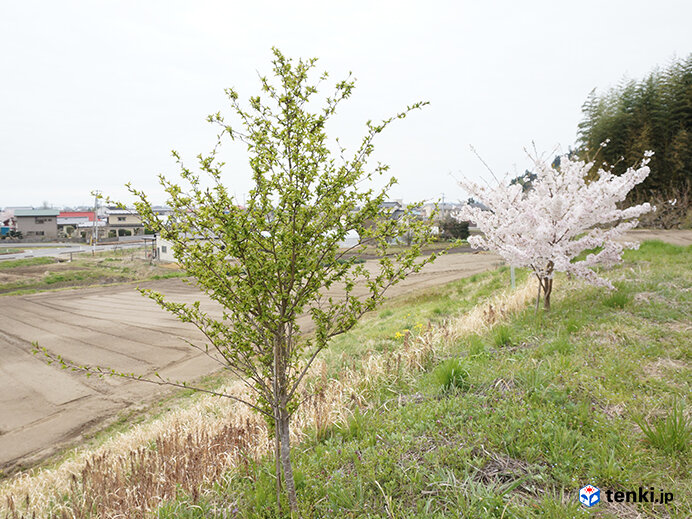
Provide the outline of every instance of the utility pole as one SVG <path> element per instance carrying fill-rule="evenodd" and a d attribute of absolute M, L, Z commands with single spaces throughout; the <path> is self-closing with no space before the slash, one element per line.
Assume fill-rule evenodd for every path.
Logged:
<path fill-rule="evenodd" d="M 100 193 L 100 190 L 94 190 L 94 215 L 92 237 L 92 256 L 95 256 L 96 247 L 98 240 L 98 201 Z"/>

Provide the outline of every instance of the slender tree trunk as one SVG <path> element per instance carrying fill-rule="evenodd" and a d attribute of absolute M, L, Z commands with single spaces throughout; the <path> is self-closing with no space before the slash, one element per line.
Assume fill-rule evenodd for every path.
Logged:
<path fill-rule="evenodd" d="M 274 417 L 275 453 L 275 465 L 276 487 L 276 495 L 277 509 L 280 516 L 282 512 L 281 497 L 282 486 L 281 483 L 282 472 L 281 474 L 281 443 L 279 431 L 279 413 L 277 408 L 274 413 Z"/>
<path fill-rule="evenodd" d="M 291 511 L 293 513 L 300 517 L 294 479 L 293 477 L 292 466 L 290 457 L 289 414 L 285 409 L 282 409 L 280 418 L 281 452 L 281 460 L 283 468 L 284 480 Z"/>
<path fill-rule="evenodd" d="M 274 399 L 275 415 L 279 416 L 275 425 L 280 451 L 280 457 L 283 474 L 284 486 L 288 499 L 292 517 L 300 517 L 290 455 L 290 434 L 289 424 L 290 416 L 286 408 L 287 404 L 287 394 L 286 359 L 288 348 L 286 341 L 285 328 L 280 328 L 275 336 L 274 345 Z"/>
<path fill-rule="evenodd" d="M 282 486 L 281 483 L 281 446 L 280 423 L 281 417 L 280 413 L 279 392 L 279 374 L 280 344 L 278 340 L 275 340 L 274 347 L 274 358 L 273 396 L 274 431 L 275 439 L 275 465 L 276 487 L 276 492 L 277 510 L 280 516 L 282 512 L 281 497 Z"/>
<path fill-rule="evenodd" d="M 545 269 L 541 271 L 541 276 L 534 268 L 534 271 L 539 281 L 538 294 L 537 296 L 535 314 L 538 311 L 541 291 L 542 288 L 544 295 L 544 307 L 546 311 L 550 311 L 550 300 L 553 284 L 552 276 L 554 264 L 551 260 L 547 264 Z M 547 275 L 542 275 L 544 271 Z"/>
<path fill-rule="evenodd" d="M 545 278 L 545 284 L 544 288 L 545 298 L 544 306 L 546 311 L 550 311 L 550 300 L 552 289 L 553 283 L 553 279 L 551 278 Z"/>
<path fill-rule="evenodd" d="M 549 261 L 547 265 L 547 275 L 544 279 L 544 289 L 545 299 L 544 306 L 546 311 L 550 311 L 550 298 L 552 290 L 553 284 L 553 280 L 552 276 L 554 265 L 553 261 Z"/>

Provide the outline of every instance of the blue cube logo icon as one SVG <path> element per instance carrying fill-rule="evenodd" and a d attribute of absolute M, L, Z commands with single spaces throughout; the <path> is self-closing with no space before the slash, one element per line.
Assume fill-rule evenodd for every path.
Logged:
<path fill-rule="evenodd" d="M 600 500 L 600 489 L 592 485 L 588 485 L 580 489 L 579 494 L 579 499 L 582 504 L 587 507 L 595 506 Z"/>

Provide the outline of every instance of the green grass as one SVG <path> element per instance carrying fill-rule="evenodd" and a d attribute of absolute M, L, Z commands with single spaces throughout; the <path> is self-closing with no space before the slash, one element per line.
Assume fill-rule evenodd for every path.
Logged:
<path fill-rule="evenodd" d="M 29 258 L 13 260 L 6 260 L 0 261 L 0 270 L 9 270 L 18 267 L 41 265 L 51 264 L 56 262 L 55 258 L 47 257 L 38 257 L 36 258 Z"/>
<path fill-rule="evenodd" d="M 623 266 L 604 272 L 618 287 L 615 293 L 579 284 L 568 289 L 565 277 L 556 277 L 552 312 L 535 315 L 532 305 L 484 333 L 440 345 L 421 373 L 390 372 L 353 390 L 367 397 L 367 404 L 344 403 L 352 408 L 352 417 L 295 446 L 293 457 L 296 482 L 303 518 L 379 518 L 580 518 L 592 513 L 601 519 L 628 516 L 687 518 L 692 505 L 689 447 L 691 428 L 686 397 L 692 390 L 692 330 L 688 324 L 692 309 L 692 247 L 676 247 L 653 242 L 626 253 Z M 325 356 L 331 374 L 337 377 L 343 366 L 357 366 L 360 358 L 375 350 L 394 358 L 403 343 L 429 325 L 442 325 L 508 285 L 508 271 L 499 269 L 390 302 L 364 320 L 350 333 L 338 338 Z M 268 457 L 257 462 L 248 461 L 193 498 L 182 493 L 160 507 L 157 518 L 277 517 L 274 501 L 273 461 Z M 589 512 L 578 503 L 577 490 L 589 482 L 604 490 L 637 490 L 641 485 L 674 493 L 673 504 L 621 504 L 619 509 L 602 502 Z"/>
<path fill-rule="evenodd" d="M 495 346 L 498 347 L 510 346 L 512 343 L 511 332 L 508 326 L 504 325 L 499 325 L 495 327 L 493 335 L 493 341 Z"/>
<path fill-rule="evenodd" d="M 174 270 L 174 271 L 166 272 L 162 274 L 154 274 L 147 279 L 156 280 L 187 277 L 187 274 L 183 271 Z"/>
<path fill-rule="evenodd" d="M 500 268 L 481 273 L 440 286 L 421 290 L 386 302 L 378 312 L 367 315 L 359 322 L 358 326 L 346 335 L 338 336 L 333 340 L 328 350 L 322 353 L 322 358 L 326 359 L 332 374 L 337 373 L 344 366 L 343 360 L 353 361 L 369 351 L 395 351 L 400 348 L 407 333 L 414 337 L 429 325 L 438 325 L 471 309 L 479 302 L 488 298 L 500 290 L 510 287 L 510 269 Z M 516 273 L 518 283 L 524 282 L 528 275 L 526 271 L 521 270 Z"/>
<path fill-rule="evenodd" d="M 692 421 L 685 416 L 685 407 L 682 403 L 674 402 L 669 412 L 665 418 L 661 418 L 655 421 L 651 426 L 644 418 L 640 417 L 634 419 L 641 429 L 650 444 L 668 454 L 685 453 L 690 450 L 692 442 Z"/>
<path fill-rule="evenodd" d="M 631 289 L 627 286 L 619 286 L 611 293 L 606 295 L 603 299 L 603 304 L 610 308 L 618 309 L 622 309 L 632 300 Z"/>
<path fill-rule="evenodd" d="M 121 274 L 117 274 L 97 268 L 88 268 L 76 270 L 69 270 L 52 272 L 50 271 L 15 281 L 0 283 L 0 294 L 5 295 L 11 295 L 31 293 L 49 289 L 82 286 L 93 284 L 103 284 L 107 279 L 109 283 L 115 282 L 130 281 L 129 277 Z M 41 265 L 46 263 L 38 263 Z"/>
<path fill-rule="evenodd" d="M 434 370 L 432 374 L 434 382 L 443 392 L 456 391 L 465 391 L 469 389 L 468 379 L 469 375 L 463 364 L 457 359 L 448 359 L 442 363 Z"/>
<path fill-rule="evenodd" d="M 0 282 L 0 295 L 18 295 L 50 290 L 148 280 L 158 280 L 185 277 L 185 273 L 180 270 L 167 268 L 157 265 L 152 265 L 147 261 L 134 256 L 142 251 L 103 251 L 93 256 L 82 256 L 69 263 L 59 262 L 54 258 L 45 257 L 0 261 L 0 271 L 9 274 L 15 274 L 8 281 Z"/>

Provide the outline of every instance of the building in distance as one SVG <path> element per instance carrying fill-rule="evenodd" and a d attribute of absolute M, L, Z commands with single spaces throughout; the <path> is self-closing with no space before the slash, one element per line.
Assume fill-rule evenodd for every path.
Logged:
<path fill-rule="evenodd" d="M 16 223 L 16 230 L 26 239 L 41 240 L 53 240 L 57 239 L 58 235 L 57 219 L 60 211 L 56 209 L 18 209 L 14 211 L 14 216 Z"/>

